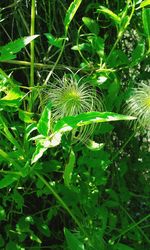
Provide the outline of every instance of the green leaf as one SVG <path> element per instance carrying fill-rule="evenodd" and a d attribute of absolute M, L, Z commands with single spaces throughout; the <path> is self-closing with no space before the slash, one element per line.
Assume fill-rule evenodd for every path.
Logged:
<path fill-rule="evenodd" d="M 114 21 L 116 22 L 114 23 L 120 24 L 121 22 L 121 18 L 109 9 L 103 6 L 101 6 L 100 9 L 97 10 L 98 13 L 104 13 L 105 14 Z"/>
<path fill-rule="evenodd" d="M 34 241 L 38 243 L 41 244 L 42 242 L 38 236 L 36 236 L 30 229 L 31 236 L 30 234 L 30 238 L 33 242 Z"/>
<path fill-rule="evenodd" d="M 93 36 L 92 38 L 91 36 L 91 40 L 90 38 L 93 47 L 98 55 L 101 57 L 104 57 L 104 41 L 101 37 L 97 36 Z"/>
<path fill-rule="evenodd" d="M 34 138 L 36 139 L 37 137 L 37 142 L 36 149 L 33 155 L 31 160 L 31 164 L 32 164 L 38 161 L 43 155 L 45 151 L 49 148 L 55 147 L 59 145 L 61 141 L 62 134 L 59 132 L 57 132 L 53 134 L 49 137 L 45 138 L 43 136 L 39 135 Z M 39 140 L 38 138 L 39 136 Z"/>
<path fill-rule="evenodd" d="M 52 34 L 48 33 L 43 34 L 47 37 L 49 43 L 54 46 L 58 48 L 61 48 L 63 41 L 67 39 L 68 38 L 63 37 L 57 38 L 55 38 Z"/>
<path fill-rule="evenodd" d="M 145 51 L 145 45 L 144 41 L 140 41 L 132 53 L 131 58 L 131 67 L 137 65 L 143 58 Z"/>
<path fill-rule="evenodd" d="M 150 5 L 150 0 L 145 0 L 140 4 L 140 8 L 142 8 L 148 5 Z"/>
<path fill-rule="evenodd" d="M 32 35 L 34 36 L 23 37 L 25 38 L 20 38 L 5 45 L 0 47 L 0 61 L 8 60 L 16 58 L 16 53 L 20 52 L 22 48 L 23 48 L 33 40 L 39 36 L 40 35 Z"/>
<path fill-rule="evenodd" d="M 36 149 L 33 155 L 31 160 L 31 164 L 32 164 L 38 161 L 43 155 L 45 151 L 46 151 L 48 147 L 44 147 L 40 142 L 36 145 Z"/>
<path fill-rule="evenodd" d="M 20 91 L 19 87 L 15 85 L 12 89 L 10 89 L 4 97 L 0 99 L 0 106 L 6 106 L 15 107 L 19 107 L 21 103 L 22 99 L 24 95 L 24 93 Z"/>
<path fill-rule="evenodd" d="M 18 112 L 19 116 L 19 119 L 26 123 L 34 123 L 35 121 L 33 119 L 34 113 L 33 112 L 29 112 L 19 109 L 19 114 Z"/>
<path fill-rule="evenodd" d="M 65 20 L 64 18 L 65 33 L 67 33 L 69 26 L 74 16 L 80 5 L 82 1 L 83 0 L 74 0 L 70 5 L 66 13 Z"/>
<path fill-rule="evenodd" d="M 75 163 L 75 155 L 73 151 L 71 150 L 69 158 L 69 162 L 68 163 L 65 167 L 64 174 L 63 176 L 65 185 L 69 188 L 70 186 L 71 179 L 73 171 L 73 170 Z"/>
<path fill-rule="evenodd" d="M 75 235 L 70 232 L 66 227 L 64 230 L 65 238 L 66 238 L 69 249 L 70 250 L 85 250 L 84 245 L 84 244 L 79 241 Z"/>
<path fill-rule="evenodd" d="M 148 40 L 149 48 L 149 52 L 150 50 L 150 20 L 149 22 L 150 18 L 150 8 L 143 8 L 142 13 L 142 17 L 143 25 L 146 37 Z"/>
<path fill-rule="evenodd" d="M 62 133 L 69 131 L 70 131 L 75 128 L 86 125 L 96 123 L 106 122 L 124 120 L 133 120 L 137 118 L 129 116 L 117 114 L 112 112 L 88 112 L 86 113 L 82 113 L 76 116 L 70 116 L 62 118 L 63 119 L 58 120 L 54 126 L 54 130 L 55 132 L 58 131 Z"/>
<path fill-rule="evenodd" d="M 117 49 L 113 51 L 109 57 L 108 63 L 110 67 L 117 67 L 123 65 L 128 65 L 129 63 L 128 57 L 127 56 L 124 52 L 118 49 Z"/>
<path fill-rule="evenodd" d="M 95 34 L 96 35 L 100 34 L 99 33 L 99 27 L 98 23 L 94 20 L 88 17 L 83 17 L 82 20 L 89 30 L 90 32 Z"/>
<path fill-rule="evenodd" d="M 4 188 L 10 185 L 14 182 L 18 180 L 20 177 L 19 175 L 7 174 L 4 178 L 0 180 L 0 189 Z"/>
<path fill-rule="evenodd" d="M 49 102 L 46 107 L 45 107 L 43 111 L 40 119 L 37 125 L 38 132 L 43 135 L 46 136 L 48 136 L 50 131 L 51 121 L 51 108 L 52 104 Z"/>

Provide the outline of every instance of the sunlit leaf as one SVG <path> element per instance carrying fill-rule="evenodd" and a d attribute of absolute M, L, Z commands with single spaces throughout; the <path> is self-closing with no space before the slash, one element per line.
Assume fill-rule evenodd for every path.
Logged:
<path fill-rule="evenodd" d="M 34 123 L 35 121 L 33 119 L 34 113 L 33 112 L 29 112 L 19 109 L 19 116 L 20 120 L 21 120 L 26 123 Z"/>
<path fill-rule="evenodd" d="M 142 3 L 141 1 L 140 8 L 147 7 L 145 6 L 150 5 L 150 0 L 144 0 Z"/>
<path fill-rule="evenodd" d="M 69 26 L 74 16 L 80 5 L 82 1 L 83 0 L 74 0 L 70 5 L 66 13 L 65 19 L 64 20 L 65 32 L 67 33 Z"/>
<path fill-rule="evenodd" d="M 61 118 L 63 119 L 58 120 L 54 126 L 54 131 L 66 132 L 78 127 L 94 123 L 108 122 L 112 121 L 127 120 L 132 120 L 137 118 L 129 116 L 117 114 L 112 112 L 86 112 L 88 113 L 83 113 L 76 116 L 72 116 Z"/>
<path fill-rule="evenodd" d="M 106 14 L 106 15 L 118 24 L 120 24 L 121 20 L 121 18 L 112 11 L 109 9 L 103 6 L 101 6 L 100 9 L 97 10 L 98 13 L 102 13 Z"/>

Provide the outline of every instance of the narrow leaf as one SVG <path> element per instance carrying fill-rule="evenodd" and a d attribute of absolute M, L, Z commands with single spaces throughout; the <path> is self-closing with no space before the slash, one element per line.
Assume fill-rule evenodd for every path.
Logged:
<path fill-rule="evenodd" d="M 106 15 L 118 24 L 122 23 L 121 22 L 121 18 L 109 9 L 103 6 L 101 6 L 100 9 L 97 10 L 98 13 L 102 13 L 106 14 Z"/>
<path fill-rule="evenodd" d="M 83 0 L 74 0 L 70 5 L 66 13 L 65 20 L 64 18 L 65 33 L 67 33 L 69 26 L 74 16 L 80 5 L 82 1 Z"/>
<path fill-rule="evenodd" d="M 51 123 L 50 124 L 51 118 L 51 108 L 52 104 L 50 103 L 48 103 L 46 107 L 44 109 L 42 113 L 42 115 L 37 125 L 37 130 L 38 128 L 39 133 L 45 136 L 48 136 L 49 135 Z"/>
<path fill-rule="evenodd" d="M 66 227 L 64 230 L 65 237 L 67 241 L 68 247 L 69 245 L 69 250 L 85 250 L 84 245 L 83 243 L 79 241 L 75 235 L 70 232 Z"/>
<path fill-rule="evenodd" d="M 72 149 L 69 157 L 69 161 L 65 168 L 63 178 L 64 178 L 64 182 L 67 187 L 69 188 L 70 186 L 71 179 L 73 171 L 73 170 L 75 163 L 75 155 L 73 151 L 72 152 Z"/>

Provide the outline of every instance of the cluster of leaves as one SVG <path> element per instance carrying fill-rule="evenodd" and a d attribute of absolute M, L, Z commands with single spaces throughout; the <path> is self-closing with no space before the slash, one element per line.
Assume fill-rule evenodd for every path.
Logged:
<path fill-rule="evenodd" d="M 150 50 L 150 4 L 150 0 L 138 1 L 104 1 L 100 4 L 96 1 L 73 0 L 70 5 L 63 0 L 59 2 L 60 8 L 56 8 L 58 1 L 37 1 L 25 2 L 21 0 L 3 4 L 1 11 L 1 27 L 5 36 L 11 34 L 10 27 L 13 17 L 15 28 L 14 35 L 18 39 L 1 45 L 0 50 L 0 61 L 4 69 L 0 68 L 0 166 L 0 202 L 0 221 L 1 225 L 0 240 L 0 248 L 8 250 L 40 249 L 87 250 L 141 250 L 148 249 L 150 244 L 148 220 L 150 216 L 148 199 L 150 174 L 149 167 L 149 143 L 146 130 L 144 135 L 136 134 L 126 123 L 136 118 L 123 114 L 122 110 L 133 86 L 137 86 L 138 82 L 144 80 L 148 82 L 149 70 L 147 66 Z M 67 71 L 67 68 L 81 72 L 81 76 L 86 75 L 83 80 L 86 84 L 91 83 L 96 90 L 102 92 L 105 112 L 94 111 L 65 117 L 53 122 L 51 99 L 43 106 L 41 90 L 45 89 L 55 70 L 61 79 L 63 69 Z M 96 130 L 86 144 L 80 143 L 72 144 L 70 133 L 82 126 L 87 126 L 94 123 L 98 124 Z M 127 31 L 131 33 L 136 32 L 137 40 L 131 42 L 131 46 L 124 48 L 124 42 L 130 42 L 126 36 Z M 26 35 L 30 29 L 29 11 L 31 8 L 31 30 L 33 31 L 35 11 L 37 24 L 35 34 Z M 26 45 L 31 43 L 31 55 Z M 16 64 L 18 68 L 12 68 L 12 64 Z M 23 27 L 19 26 L 22 19 Z M 140 67 L 141 73 L 136 73 Z M 12 15 L 7 16 L 8 10 Z M 60 31 L 60 22 L 63 27 Z M 77 58 L 73 62 L 72 58 Z"/>

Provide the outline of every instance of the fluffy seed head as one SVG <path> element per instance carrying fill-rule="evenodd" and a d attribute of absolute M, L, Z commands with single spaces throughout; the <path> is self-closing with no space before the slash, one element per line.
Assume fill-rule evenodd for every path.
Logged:
<path fill-rule="evenodd" d="M 54 121 L 67 116 L 73 116 L 84 112 L 97 111 L 101 111 L 102 109 L 102 104 L 99 95 L 99 99 L 95 88 L 86 83 L 82 84 L 81 83 L 82 78 L 78 81 L 76 75 L 72 74 L 68 75 L 70 76 L 64 75 L 62 79 L 57 78 L 56 77 L 54 82 L 48 87 L 46 95 L 46 99 L 50 99 L 52 103 L 53 109 L 52 107 L 52 112 Z M 93 131 L 93 126 L 88 126 L 84 127 L 81 127 L 78 131 L 78 135 L 76 139 L 78 140 L 82 140 L 82 141 L 86 139 L 90 136 Z M 76 133 L 77 132 L 73 132 L 75 138 Z"/>
<path fill-rule="evenodd" d="M 143 129 L 150 130 L 150 86 L 149 86 L 145 84 L 141 84 L 138 88 L 133 89 L 133 93 L 132 95 L 127 102 L 127 113 L 132 116 L 136 116 L 137 118 L 137 119 L 134 126 L 136 128 L 134 129 L 141 128 L 143 131 Z"/>

